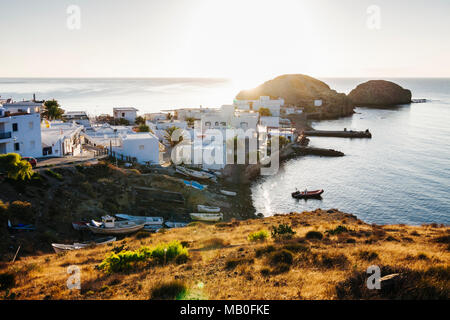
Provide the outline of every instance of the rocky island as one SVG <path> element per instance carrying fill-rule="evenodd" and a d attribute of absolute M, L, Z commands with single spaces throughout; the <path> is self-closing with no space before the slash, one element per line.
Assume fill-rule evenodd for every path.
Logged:
<path fill-rule="evenodd" d="M 348 97 L 355 106 L 364 106 L 368 107 L 373 106 L 377 106 L 384 107 L 411 103 L 411 91 L 400 86 L 392 82 L 383 80 L 371 80 L 359 85 L 349 93 Z"/>

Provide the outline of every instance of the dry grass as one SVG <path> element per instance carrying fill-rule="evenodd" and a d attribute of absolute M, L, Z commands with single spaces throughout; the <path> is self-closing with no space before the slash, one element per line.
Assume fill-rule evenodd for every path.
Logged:
<path fill-rule="evenodd" d="M 448 245 L 449 228 L 439 225 L 409 226 L 400 225 L 382 226 L 371 226 L 345 213 L 316 210 L 317 211 L 274 216 L 267 218 L 215 225 L 198 223 L 185 228 L 168 230 L 164 233 L 158 233 L 147 238 L 130 237 L 118 242 L 114 246 L 126 246 L 128 250 L 136 250 L 143 245 L 150 246 L 177 240 L 189 249 L 189 260 L 184 264 L 149 265 L 138 270 L 108 275 L 95 268 L 112 251 L 113 246 L 106 246 L 70 252 L 65 255 L 50 254 L 20 259 L 13 265 L 2 266 L 0 273 L 15 273 L 15 285 L 10 291 L 16 293 L 16 299 L 150 299 L 161 285 L 177 281 L 184 284 L 189 292 L 186 297 L 196 296 L 207 299 L 337 299 L 343 283 L 352 283 L 355 274 L 363 275 L 368 266 L 375 264 L 388 270 L 407 270 L 415 280 L 418 274 L 429 272 L 430 268 L 448 268 L 450 260 Z M 296 233 L 293 239 L 275 242 L 269 238 L 266 243 L 248 242 L 248 234 L 280 224 L 289 224 Z M 67 269 L 71 264 L 81 268 L 81 290 L 68 290 L 66 284 L 68 278 Z M 306 235 L 311 231 L 320 232 L 324 238 L 307 239 Z M 347 230 L 332 235 L 328 231 L 344 225 Z M 439 286 L 448 289 L 450 280 L 441 277 Z"/>

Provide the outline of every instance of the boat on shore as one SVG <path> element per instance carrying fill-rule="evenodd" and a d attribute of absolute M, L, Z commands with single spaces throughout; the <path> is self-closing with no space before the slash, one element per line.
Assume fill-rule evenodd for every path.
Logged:
<path fill-rule="evenodd" d="M 200 213 L 220 213 L 221 209 L 220 207 L 216 207 L 203 205 L 198 205 L 197 208 Z"/>
<path fill-rule="evenodd" d="M 206 179 L 204 180 L 212 179 L 216 178 L 216 176 L 210 173 L 202 171 L 199 171 L 187 168 L 181 166 L 177 166 L 175 171 L 183 175 L 199 179 Z"/>
<path fill-rule="evenodd" d="M 17 224 L 13 225 L 9 219 L 8 221 L 8 228 L 15 231 L 33 231 L 36 229 L 34 225 L 28 224 Z"/>
<path fill-rule="evenodd" d="M 178 222 L 170 221 L 166 221 L 165 224 L 168 228 L 181 228 L 187 226 L 188 223 L 184 222 Z"/>
<path fill-rule="evenodd" d="M 116 237 L 106 237 L 104 238 L 99 238 L 92 241 L 90 241 L 79 243 L 75 243 L 71 245 L 63 244 L 52 243 L 52 246 L 56 254 L 57 253 L 66 251 L 77 250 L 82 249 L 91 246 L 97 246 L 106 244 L 112 242 L 116 241 Z"/>
<path fill-rule="evenodd" d="M 145 224 L 127 220 L 125 221 L 120 221 L 116 222 L 114 217 L 109 216 L 102 216 L 102 222 L 99 222 L 92 220 L 88 227 L 90 231 L 96 234 L 106 234 L 117 235 L 128 234 L 136 232 L 144 228 Z"/>
<path fill-rule="evenodd" d="M 206 186 L 208 185 L 203 185 L 195 181 L 193 181 L 183 180 L 183 183 L 187 186 L 194 188 L 198 190 L 202 190 L 208 187 Z"/>
<path fill-rule="evenodd" d="M 151 224 L 153 225 L 144 225 L 144 228 L 141 230 L 148 232 L 155 233 L 159 231 L 159 230 L 163 228 L 163 227 L 162 223 L 161 225 L 155 225 Z"/>
<path fill-rule="evenodd" d="M 236 196 L 237 194 L 236 192 L 224 190 L 220 190 L 221 193 L 228 196 Z"/>
<path fill-rule="evenodd" d="M 134 216 L 126 214 L 115 214 L 116 217 L 124 220 L 131 221 L 142 224 L 147 225 L 162 225 L 163 223 L 163 219 L 162 217 L 158 217 L 138 216 Z"/>
<path fill-rule="evenodd" d="M 223 220 L 223 214 L 221 213 L 190 213 L 190 215 L 191 219 L 200 221 L 211 222 L 217 222 Z"/>
<path fill-rule="evenodd" d="M 300 191 L 296 191 L 291 194 L 293 198 L 300 199 L 316 198 L 320 198 L 324 191 L 323 189 L 319 189 L 321 190 L 307 191 L 305 192 L 307 193 Z"/>

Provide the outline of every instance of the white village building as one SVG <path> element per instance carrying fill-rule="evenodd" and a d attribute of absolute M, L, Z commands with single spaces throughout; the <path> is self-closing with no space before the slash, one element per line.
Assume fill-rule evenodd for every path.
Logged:
<path fill-rule="evenodd" d="M 32 101 L 13 102 L 9 101 L 0 106 L 0 154 L 14 152 L 19 154 L 23 157 L 41 157 L 42 155 L 40 124 L 40 111 L 43 104 Z"/>
<path fill-rule="evenodd" d="M 135 161 L 144 164 L 159 164 L 159 140 L 153 133 L 144 133 L 134 132 L 130 126 L 111 126 L 107 124 L 104 124 L 100 126 L 94 126 L 89 130 L 84 133 L 85 138 L 88 143 L 109 148 L 112 155 L 119 159 Z"/>
<path fill-rule="evenodd" d="M 234 100 L 233 104 L 237 109 L 244 110 L 250 110 L 257 111 L 261 108 L 266 108 L 270 110 L 272 116 L 280 116 L 280 108 L 285 104 L 284 99 L 280 98 L 276 99 L 272 99 L 268 96 L 262 96 L 257 100 Z"/>
<path fill-rule="evenodd" d="M 90 120 L 86 112 L 84 111 L 69 111 L 64 113 L 62 117 L 64 121 L 69 122 L 74 122 L 80 125 L 82 125 L 86 128 L 89 128 L 91 125 Z"/>
<path fill-rule="evenodd" d="M 80 135 L 84 127 L 74 122 L 50 121 L 44 120 L 41 126 L 42 148 L 41 156 L 48 157 L 53 157 L 76 156 L 80 155 L 82 152 L 83 137 Z"/>
<path fill-rule="evenodd" d="M 135 123 L 135 120 L 137 116 L 137 109 L 133 107 L 120 107 L 116 108 L 113 108 L 113 113 L 114 119 L 124 119 L 130 122 L 131 123 Z"/>

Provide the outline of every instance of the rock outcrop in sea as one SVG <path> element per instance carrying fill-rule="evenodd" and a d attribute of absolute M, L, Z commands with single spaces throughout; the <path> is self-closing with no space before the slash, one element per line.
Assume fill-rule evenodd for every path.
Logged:
<path fill-rule="evenodd" d="M 410 103 L 412 94 L 410 90 L 402 88 L 402 87 L 392 82 L 384 80 L 371 80 L 357 86 L 356 88 L 352 90 L 348 96 L 355 106 L 390 106 Z"/>
<path fill-rule="evenodd" d="M 332 89 L 324 82 L 309 76 L 300 74 L 288 74 L 279 76 L 262 84 L 254 89 L 241 91 L 237 94 L 236 99 L 250 100 L 259 99 L 260 96 L 270 96 L 274 98 L 280 97 L 284 99 L 286 104 L 294 105 L 308 108 L 314 106 L 314 100 L 322 100 L 321 113 L 318 118 L 325 119 L 331 119 L 350 115 L 354 113 L 352 104 L 349 98 L 343 93 L 339 93 Z"/>

